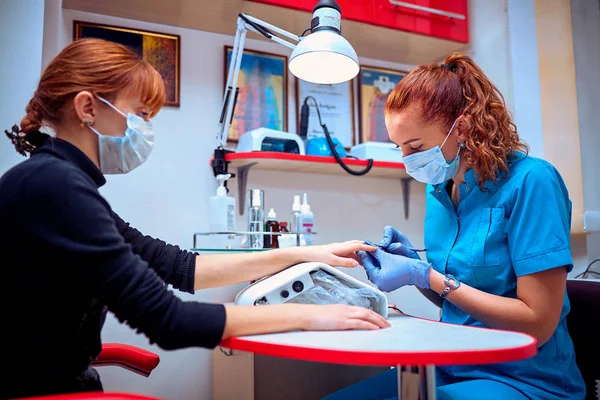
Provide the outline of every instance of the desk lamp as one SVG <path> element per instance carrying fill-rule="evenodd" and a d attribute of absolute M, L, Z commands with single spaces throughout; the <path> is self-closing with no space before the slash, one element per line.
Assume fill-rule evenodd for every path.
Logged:
<path fill-rule="evenodd" d="M 347 40 L 341 36 L 341 31 L 340 27 L 341 17 L 340 7 L 335 0 L 319 0 L 313 10 L 313 16 L 310 27 L 300 37 L 275 26 L 243 13 L 238 15 L 236 35 L 234 41 L 223 102 L 218 127 L 217 137 L 218 145 L 215 150 L 212 165 L 215 176 L 228 173 L 225 158 L 226 153 L 233 152 L 224 148 L 226 144 L 233 116 L 239 89 L 237 85 L 246 35 L 248 30 L 258 33 L 269 39 L 293 50 L 288 65 L 290 72 L 299 79 L 318 84 L 335 84 L 351 80 L 359 73 L 359 64 L 356 52 Z"/>

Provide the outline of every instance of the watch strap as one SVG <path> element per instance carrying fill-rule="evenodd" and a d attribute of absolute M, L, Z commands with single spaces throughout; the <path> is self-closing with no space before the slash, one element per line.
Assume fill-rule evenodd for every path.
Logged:
<path fill-rule="evenodd" d="M 460 282 L 457 278 L 450 274 L 446 274 L 444 278 L 444 281 L 445 287 L 440 296 L 443 299 L 445 299 L 451 291 L 456 289 L 460 286 Z"/>

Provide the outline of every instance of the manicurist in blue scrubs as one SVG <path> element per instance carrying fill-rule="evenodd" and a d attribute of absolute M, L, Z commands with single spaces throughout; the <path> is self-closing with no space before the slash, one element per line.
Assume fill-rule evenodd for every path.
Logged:
<path fill-rule="evenodd" d="M 441 322 L 524 332 L 538 340 L 538 355 L 526 360 L 499 364 L 448 366 L 437 368 L 438 400 L 453 399 L 582 399 L 586 396 L 584 382 L 577 366 L 572 342 L 567 329 L 566 319 L 570 306 L 566 291 L 567 273 L 573 268 L 570 247 L 571 204 L 564 182 L 555 168 L 547 162 L 527 155 L 527 145 L 521 141 L 501 94 L 472 59 L 464 55 L 452 54 L 441 64 L 420 65 L 403 78 L 390 95 L 386 105 L 386 123 L 390 138 L 401 148 L 407 172 L 417 180 L 429 184 L 426 190 L 426 214 L 424 228 L 427 263 L 410 250 L 410 241 L 393 227 L 386 227 L 380 249 L 372 253 L 358 253 L 369 279 L 382 290 L 390 292 L 406 285 L 415 285 L 429 299 L 441 308 Z M 397 395 L 396 371 L 390 371 L 330 395 L 327 400 L 395 399 Z"/>

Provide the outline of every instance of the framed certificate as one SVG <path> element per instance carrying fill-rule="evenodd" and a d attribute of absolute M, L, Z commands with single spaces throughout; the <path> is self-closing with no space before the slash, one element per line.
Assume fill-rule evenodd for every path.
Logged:
<path fill-rule="evenodd" d="M 360 142 L 390 142 L 387 130 L 385 126 L 385 116 L 384 114 L 387 98 L 393 89 L 407 73 L 405 72 L 373 67 L 361 66 L 359 74 L 359 112 Z"/>
<path fill-rule="evenodd" d="M 353 81 L 336 84 L 318 84 L 296 79 L 296 100 L 298 131 L 299 134 L 300 116 L 301 108 L 305 100 L 308 96 L 312 96 L 318 103 L 322 121 L 327 127 L 332 138 L 337 138 L 347 150 L 355 144 L 355 111 L 353 93 Z M 307 138 L 320 137 L 325 136 L 319 121 L 314 101 L 309 100 L 308 104 L 310 108 L 309 121 L 307 134 Z"/>

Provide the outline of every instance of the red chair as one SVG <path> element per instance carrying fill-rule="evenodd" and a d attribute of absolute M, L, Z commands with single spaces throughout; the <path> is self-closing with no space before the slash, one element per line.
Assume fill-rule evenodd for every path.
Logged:
<path fill-rule="evenodd" d="M 148 377 L 160 362 L 160 359 L 158 355 L 149 351 L 134 346 L 122 344 L 103 344 L 102 350 L 100 354 L 93 364 L 95 366 L 104 366 L 108 365 L 119 366 L 143 376 Z"/>
<path fill-rule="evenodd" d="M 143 376 L 148 377 L 154 369 L 159 364 L 160 360 L 158 355 L 149 351 L 131 345 L 108 343 L 110 344 L 103 344 L 102 350 L 97 359 L 93 362 L 92 366 L 105 366 L 109 365 L 121 367 Z M 77 393 L 32 397 L 21 399 L 22 400 L 160 400 L 162 399 L 150 396 L 119 392 L 87 392 L 85 393 Z"/>

